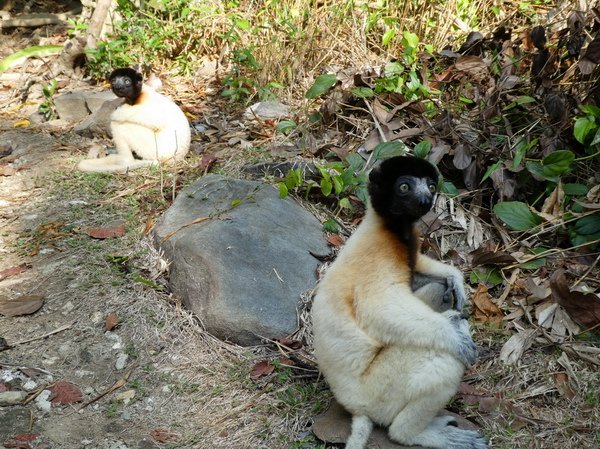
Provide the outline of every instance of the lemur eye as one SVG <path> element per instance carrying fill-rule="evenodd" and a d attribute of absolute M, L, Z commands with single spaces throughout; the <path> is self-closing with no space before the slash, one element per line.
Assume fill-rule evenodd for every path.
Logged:
<path fill-rule="evenodd" d="M 409 191 L 410 189 L 410 187 L 408 183 L 403 183 L 399 185 L 399 190 L 401 193 L 405 193 Z"/>
<path fill-rule="evenodd" d="M 429 184 L 429 189 L 431 193 L 435 193 L 437 189 L 436 185 L 434 183 L 430 183 L 432 184 Z"/>

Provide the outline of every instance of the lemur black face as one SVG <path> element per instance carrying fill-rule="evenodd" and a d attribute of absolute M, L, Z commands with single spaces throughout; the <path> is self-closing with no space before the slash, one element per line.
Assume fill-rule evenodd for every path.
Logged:
<path fill-rule="evenodd" d="M 408 156 L 401 156 L 388 159 L 372 170 L 370 177 L 369 191 L 372 205 L 376 212 L 390 223 L 411 224 L 430 210 L 437 190 L 438 176 L 436 168 L 426 160 Z"/>
<path fill-rule="evenodd" d="M 142 75 L 133 69 L 127 68 L 115 69 L 110 75 L 109 79 L 113 93 L 119 97 L 125 98 L 129 104 L 134 104 L 142 91 L 143 79 Z"/>

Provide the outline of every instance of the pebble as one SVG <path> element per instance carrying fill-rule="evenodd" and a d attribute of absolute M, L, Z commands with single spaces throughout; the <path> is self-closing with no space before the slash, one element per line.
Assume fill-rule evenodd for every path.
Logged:
<path fill-rule="evenodd" d="M 31 391 L 37 388 L 37 386 L 38 386 L 36 382 L 30 379 L 29 378 L 22 386 L 22 388 L 26 391 Z"/>
<path fill-rule="evenodd" d="M 75 307 L 73 303 L 70 301 L 66 302 L 62 308 L 62 314 L 65 315 L 72 311 Z"/>
<path fill-rule="evenodd" d="M 128 359 L 128 355 L 124 353 L 119 353 L 115 364 L 115 368 L 118 370 L 123 370 L 126 365 Z"/>
<path fill-rule="evenodd" d="M 50 412 L 51 408 L 51 403 L 49 399 L 51 395 L 52 394 L 50 390 L 44 390 L 36 397 L 35 402 L 36 405 L 39 410 L 46 413 Z"/>
<path fill-rule="evenodd" d="M 104 322 L 105 318 L 104 319 L 104 314 L 98 311 L 97 311 L 93 313 L 90 319 L 93 324 L 98 325 Z"/>
<path fill-rule="evenodd" d="M 16 405 L 21 403 L 27 396 L 27 393 L 23 391 L 8 391 L 0 393 L 0 406 Z"/>

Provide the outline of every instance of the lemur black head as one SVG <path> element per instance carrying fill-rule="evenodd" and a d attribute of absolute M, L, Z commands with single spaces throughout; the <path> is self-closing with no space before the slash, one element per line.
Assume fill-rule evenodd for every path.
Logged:
<path fill-rule="evenodd" d="M 371 171 L 369 178 L 369 192 L 372 208 L 393 228 L 404 228 L 413 223 L 428 212 L 432 206 L 437 188 L 439 175 L 435 166 L 423 159 L 411 156 L 399 156 L 385 160 Z"/>
<path fill-rule="evenodd" d="M 113 71 L 108 78 L 111 84 L 112 91 L 119 97 L 125 98 L 128 104 L 135 104 L 142 91 L 143 82 L 143 78 L 141 74 L 135 70 L 130 68 L 120 68 Z"/>

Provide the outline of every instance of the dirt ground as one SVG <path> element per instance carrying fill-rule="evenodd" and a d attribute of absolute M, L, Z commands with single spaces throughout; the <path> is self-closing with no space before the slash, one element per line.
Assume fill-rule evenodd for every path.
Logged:
<path fill-rule="evenodd" d="M 13 129 L 6 121 L 2 126 L 2 142 L 14 148 L 12 165 L 17 173 L 0 177 L 1 271 L 21 266 L 23 271 L 0 281 L 0 292 L 6 298 L 15 299 L 25 295 L 40 295 L 43 299 L 43 307 L 32 315 L 0 318 L 0 335 L 12 347 L 0 353 L 0 385 L 12 390 L 27 389 L 31 398 L 44 396 L 43 391 L 59 381 L 72 382 L 83 394 L 81 401 L 45 408 L 41 400 L 32 400 L 28 404 L 0 408 L 0 443 L 10 447 L 17 434 L 30 434 L 37 438 L 28 445 L 40 448 L 158 448 L 160 443 L 175 447 L 278 447 L 273 441 L 294 439 L 284 417 L 268 412 L 276 403 L 262 401 L 263 391 L 248 378 L 252 359 L 260 356 L 258 348 L 245 354 L 241 349 L 219 343 L 204 333 L 200 325 L 168 295 L 135 280 L 140 274 L 152 272 L 161 260 L 145 240 L 138 241 L 145 226 L 127 218 L 132 209 L 114 200 L 103 206 L 104 199 L 119 194 L 120 182 L 101 175 L 90 184 L 89 177 L 72 172 L 72 153 L 64 144 L 76 149 L 76 137 L 26 129 Z M 83 229 L 117 222 L 126 223 L 127 233 L 119 239 L 93 240 Z M 110 331 L 106 331 L 106 319 L 111 313 L 118 315 L 118 325 Z M 130 257 L 125 267 L 114 261 L 117 257 Z"/>

